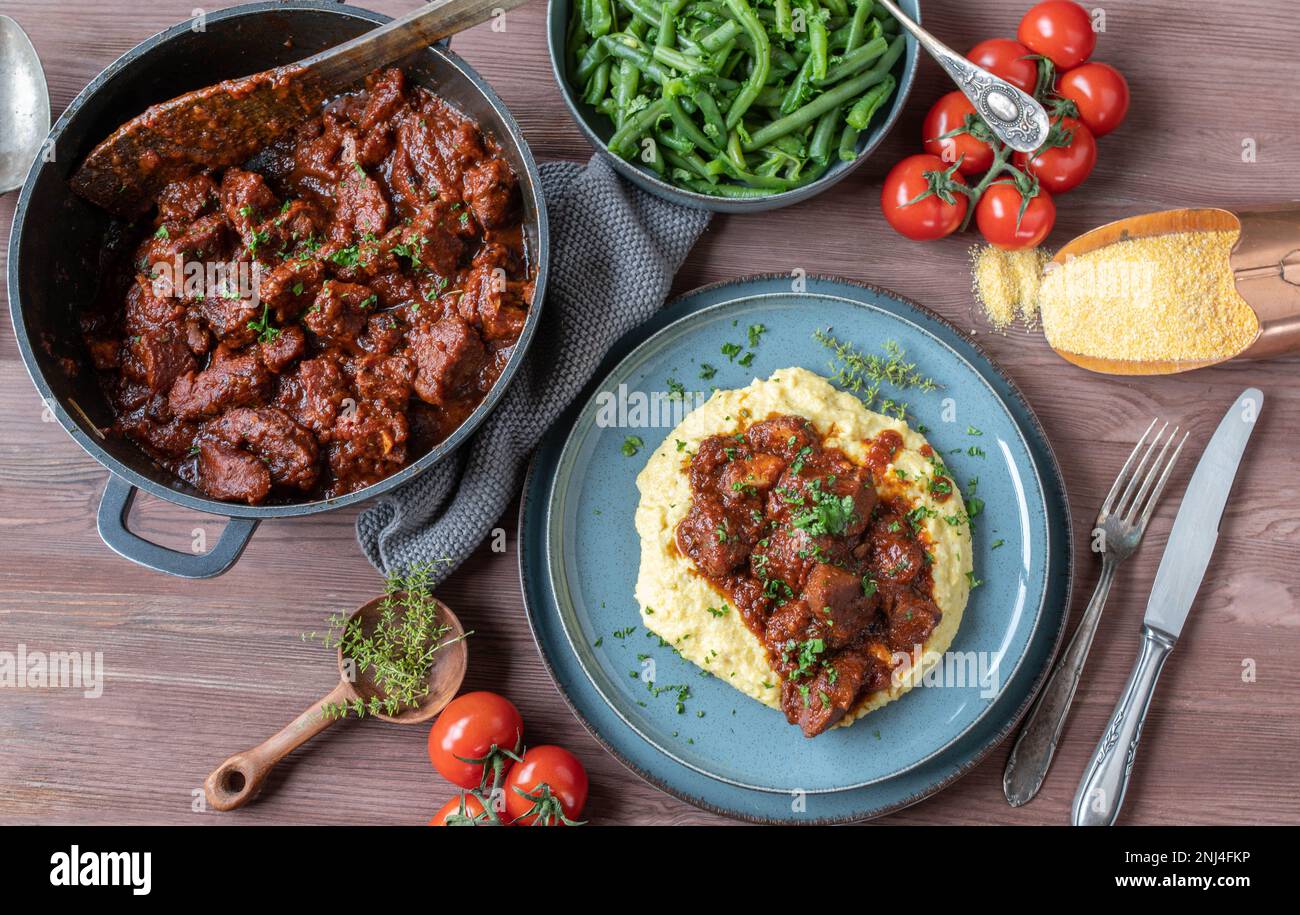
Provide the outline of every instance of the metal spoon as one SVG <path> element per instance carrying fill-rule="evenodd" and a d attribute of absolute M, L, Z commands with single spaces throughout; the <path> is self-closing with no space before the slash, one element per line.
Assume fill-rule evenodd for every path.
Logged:
<path fill-rule="evenodd" d="M 22 184 L 50 129 L 50 108 L 47 84 L 38 55 L 28 36 L 15 20 L 6 15 L 0 15 L 0 195 L 18 189 Z"/>
<path fill-rule="evenodd" d="M 1039 148 L 1046 140 L 1050 126 L 1048 115 L 1042 106 L 1030 95 L 973 63 L 944 44 L 910 18 L 891 0 L 875 0 L 907 29 L 948 74 L 972 103 L 980 116 L 999 139 L 1015 151 L 1031 152 Z"/>
<path fill-rule="evenodd" d="M 229 757 L 206 778 L 204 786 L 207 803 L 216 810 L 227 811 L 242 807 L 257 795 L 273 767 L 289 753 L 340 719 L 323 715 L 322 706 L 348 703 L 358 698 L 366 700 L 383 693 L 366 672 L 355 671 L 339 649 L 338 656 L 340 682 L 330 693 L 304 711 L 290 724 L 257 746 Z M 439 621 L 449 628 L 435 654 L 429 674 L 429 691 L 416 706 L 404 709 L 392 716 L 380 713 L 374 717 L 398 724 L 418 724 L 427 722 L 443 710 L 459 691 L 466 672 L 468 655 L 464 631 L 458 619 L 446 605 L 437 600 Z M 351 618 L 360 618 L 367 632 L 373 628 L 383 610 L 384 598 L 376 598 L 361 607 Z"/>

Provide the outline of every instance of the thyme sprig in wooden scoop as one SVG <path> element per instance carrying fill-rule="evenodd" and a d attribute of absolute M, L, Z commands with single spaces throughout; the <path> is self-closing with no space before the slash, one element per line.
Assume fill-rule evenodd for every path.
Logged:
<path fill-rule="evenodd" d="M 349 617 L 333 616 L 326 635 L 307 634 L 304 639 L 318 638 L 337 650 L 340 683 L 323 699 L 307 708 L 289 725 L 258 746 L 230 757 L 209 775 L 205 783 L 206 802 L 217 811 L 239 808 L 257 795 L 271 769 L 290 752 L 346 715 L 370 716 L 401 724 L 425 723 L 440 713 L 460 689 L 467 667 L 466 634 L 452 611 L 432 594 L 430 573 L 433 565 L 421 565 L 388 579 L 385 596 L 370 601 Z"/>

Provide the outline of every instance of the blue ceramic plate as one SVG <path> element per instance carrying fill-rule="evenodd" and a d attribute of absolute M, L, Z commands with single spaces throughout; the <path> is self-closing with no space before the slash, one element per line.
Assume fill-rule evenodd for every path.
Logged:
<path fill-rule="evenodd" d="M 670 307 L 633 335 L 646 342 L 623 341 L 610 356 L 611 369 L 554 431 L 534 461 L 521 522 L 521 574 L 536 638 L 558 682 L 581 718 L 624 762 L 673 793 L 733 815 L 762 819 L 857 819 L 919 799 L 960 773 L 1000 737 L 1028 698 L 1056 644 L 1069 589 L 1069 530 L 1058 473 L 1036 421 L 1013 386 L 976 347 L 936 316 L 887 292 L 840 281 L 810 278 L 804 291 L 792 294 L 789 277 L 771 277 L 709 287 Z M 975 589 L 952 648 L 985 673 L 984 681 L 917 689 L 853 726 L 807 740 L 781 716 L 676 657 L 643 630 L 632 594 L 640 552 L 631 520 L 637 499 L 635 476 L 672 426 L 633 428 L 597 422 L 597 395 L 604 390 L 631 405 L 637 393 L 664 392 L 670 378 L 694 389 L 704 362 L 719 368 L 708 386 L 737 387 L 793 364 L 826 373 L 828 353 L 812 336 L 825 327 L 868 352 L 893 339 L 944 389 L 908 397 L 914 424 L 924 425 L 965 491 L 973 477 L 986 507 L 976 524 L 976 575 L 986 583 Z M 747 344 L 747 328 L 755 323 L 767 326 L 748 367 L 721 354 L 724 343 Z M 836 798 L 836 810 L 790 811 L 790 796 Z M 639 675 L 645 655 L 656 661 L 655 691 Z M 644 448 L 634 457 L 622 453 L 627 435 L 643 438 Z"/>

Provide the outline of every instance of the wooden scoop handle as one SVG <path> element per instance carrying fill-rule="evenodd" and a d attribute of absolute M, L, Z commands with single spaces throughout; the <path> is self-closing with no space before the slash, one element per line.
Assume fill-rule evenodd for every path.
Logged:
<path fill-rule="evenodd" d="M 322 715 L 322 706 L 352 700 L 356 695 L 350 684 L 341 681 L 328 695 L 302 712 L 293 722 L 257 746 L 229 757 L 208 776 L 204 785 L 207 804 L 216 810 L 227 811 L 242 807 L 256 796 L 273 767 L 290 752 L 331 725 L 336 719 Z"/>
<path fill-rule="evenodd" d="M 380 27 L 302 61 L 300 66 L 331 89 L 342 88 L 352 84 L 371 70 L 391 64 L 440 40 L 488 20 L 495 15 L 520 5 L 525 0 L 433 0 Z"/>

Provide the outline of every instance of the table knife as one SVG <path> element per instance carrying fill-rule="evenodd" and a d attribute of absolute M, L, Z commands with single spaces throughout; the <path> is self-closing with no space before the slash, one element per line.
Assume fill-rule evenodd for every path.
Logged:
<path fill-rule="evenodd" d="M 1181 632 L 1217 542 L 1220 521 L 1244 450 L 1262 407 L 1263 393 L 1252 387 L 1242 393 L 1220 423 L 1189 481 L 1155 577 L 1144 618 L 1139 657 L 1075 795 L 1072 820 L 1074 825 L 1112 825 L 1118 816 L 1132 770 L 1142 726 L 1162 669 Z"/>

